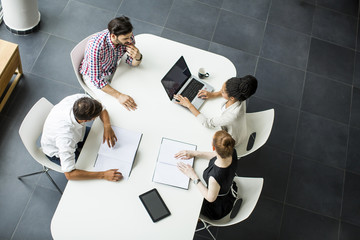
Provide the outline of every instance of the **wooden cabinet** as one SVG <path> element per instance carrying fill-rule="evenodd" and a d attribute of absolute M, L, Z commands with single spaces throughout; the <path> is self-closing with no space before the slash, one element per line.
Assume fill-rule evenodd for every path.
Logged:
<path fill-rule="evenodd" d="M 1 112 L 8 99 L 15 87 L 23 73 L 22 68 L 18 45 L 10 42 L 5 41 L 0 39 L 0 96 L 4 96 L 0 103 L 0 112 Z M 9 87 L 4 95 L 6 89 L 14 74 L 16 74 L 15 78 L 12 83 Z"/>

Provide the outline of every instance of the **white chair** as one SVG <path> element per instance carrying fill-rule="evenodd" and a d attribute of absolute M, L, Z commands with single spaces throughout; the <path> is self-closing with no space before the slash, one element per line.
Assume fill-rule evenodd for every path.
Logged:
<path fill-rule="evenodd" d="M 92 98 L 96 99 L 96 95 L 94 93 L 85 83 L 80 73 L 79 72 L 79 68 L 80 64 L 84 57 L 85 50 L 89 39 L 92 35 L 90 35 L 77 44 L 73 49 L 70 54 L 71 60 L 73 67 L 75 73 L 79 83 L 86 93 L 90 95 Z"/>
<path fill-rule="evenodd" d="M 53 106 L 47 99 L 41 98 L 30 110 L 27 114 L 22 123 L 19 130 L 19 134 L 21 139 L 27 150 L 34 159 L 43 166 L 43 170 L 41 171 L 24 175 L 18 177 L 20 180 L 24 177 L 45 173 L 60 193 L 62 194 L 62 192 L 58 186 L 49 174 L 48 172 L 50 169 L 58 172 L 62 172 L 61 167 L 58 165 L 50 161 L 43 152 L 37 145 L 37 141 L 40 136 L 42 132 L 44 123 L 47 117 Z"/>
<path fill-rule="evenodd" d="M 239 158 L 247 155 L 255 151 L 265 144 L 270 135 L 272 129 L 274 118 L 274 109 L 270 109 L 264 111 L 252 113 L 246 113 L 246 119 L 248 138 L 247 136 L 248 141 L 245 142 L 236 147 L 237 153 Z M 247 150 L 248 142 L 250 138 L 253 138 L 252 133 L 256 133 L 255 139 L 251 139 L 254 141 L 251 149 Z"/>
<path fill-rule="evenodd" d="M 234 206 L 239 199 L 242 199 L 241 207 L 236 215 L 232 219 L 231 216 L 235 213 L 230 213 L 224 217 L 218 220 L 211 220 L 201 214 L 199 218 L 205 226 L 196 230 L 196 232 L 205 229 L 207 230 L 214 240 L 217 240 L 213 235 L 209 229 L 212 226 L 223 227 L 233 225 L 238 223 L 248 218 L 254 209 L 260 196 L 262 190 L 263 184 L 263 178 L 255 178 L 237 177 L 237 175 L 234 179 L 238 188 L 237 193 L 237 198 L 234 204 Z"/>

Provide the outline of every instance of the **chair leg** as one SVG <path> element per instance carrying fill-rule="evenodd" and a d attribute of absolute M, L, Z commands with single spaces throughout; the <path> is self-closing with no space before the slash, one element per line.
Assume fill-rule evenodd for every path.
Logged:
<path fill-rule="evenodd" d="M 48 172 L 51 169 L 49 169 L 44 166 L 43 165 L 43 170 L 38 172 L 33 173 L 24 175 L 18 177 L 19 180 L 21 180 L 21 178 L 30 176 L 40 174 L 45 173 L 52 183 L 57 189 L 60 193 L 61 195 L 63 192 L 61 190 L 52 178 Z"/>
<path fill-rule="evenodd" d="M 21 178 L 30 176 L 39 174 L 44 173 L 45 173 L 45 170 L 43 170 L 41 171 L 29 174 L 23 175 L 18 177 L 19 180 L 21 180 Z"/>
<path fill-rule="evenodd" d="M 195 232 L 201 231 L 202 230 L 206 228 L 206 223 L 201 219 L 200 219 L 203 224 L 203 227 L 195 230 Z"/>
<path fill-rule="evenodd" d="M 206 223 L 206 222 L 201 219 L 200 219 L 202 222 L 204 226 L 201 228 L 195 230 L 195 232 L 202 231 L 200 230 L 206 229 L 214 240 L 216 240 L 216 239 L 209 229 L 211 226 L 211 225 Z"/>
<path fill-rule="evenodd" d="M 52 178 L 48 172 L 49 169 L 48 168 L 45 172 L 48 177 L 50 180 L 60 193 L 62 196 L 63 193 L 55 182 Z"/>

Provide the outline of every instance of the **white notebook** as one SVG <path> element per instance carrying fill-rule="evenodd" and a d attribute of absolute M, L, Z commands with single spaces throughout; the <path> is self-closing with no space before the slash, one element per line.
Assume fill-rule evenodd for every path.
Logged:
<path fill-rule="evenodd" d="M 132 167 L 137 151 L 142 135 L 142 133 L 114 126 L 112 126 L 112 130 L 113 129 L 117 138 L 117 141 L 114 147 L 109 148 L 107 142 L 101 144 L 94 167 L 94 171 L 105 171 L 111 169 L 119 169 L 118 171 L 122 173 L 124 179 L 128 179 L 131 171 Z"/>
<path fill-rule="evenodd" d="M 194 158 L 187 160 L 183 160 L 177 159 L 173 156 L 182 150 L 196 150 L 197 146 L 192 144 L 182 142 L 166 138 L 162 138 L 162 142 L 161 143 L 157 161 L 153 177 L 153 182 L 161 183 L 185 189 L 188 189 L 189 185 L 189 178 L 184 174 L 177 168 L 177 162 L 183 162 L 192 166 L 193 166 Z"/>

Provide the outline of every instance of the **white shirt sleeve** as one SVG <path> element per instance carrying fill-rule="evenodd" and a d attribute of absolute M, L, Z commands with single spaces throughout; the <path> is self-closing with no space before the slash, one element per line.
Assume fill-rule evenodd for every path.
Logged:
<path fill-rule="evenodd" d="M 197 116 L 197 120 L 204 126 L 211 129 L 218 127 L 226 126 L 234 122 L 237 117 L 237 113 L 232 111 L 225 111 L 219 116 L 208 118 L 203 114 L 201 113 Z"/>
<path fill-rule="evenodd" d="M 58 149 L 58 152 L 61 164 L 61 168 L 63 172 L 70 172 L 74 170 L 75 168 L 75 158 L 76 144 L 72 138 L 71 140 L 68 136 L 64 135 L 56 138 L 56 145 Z"/>

